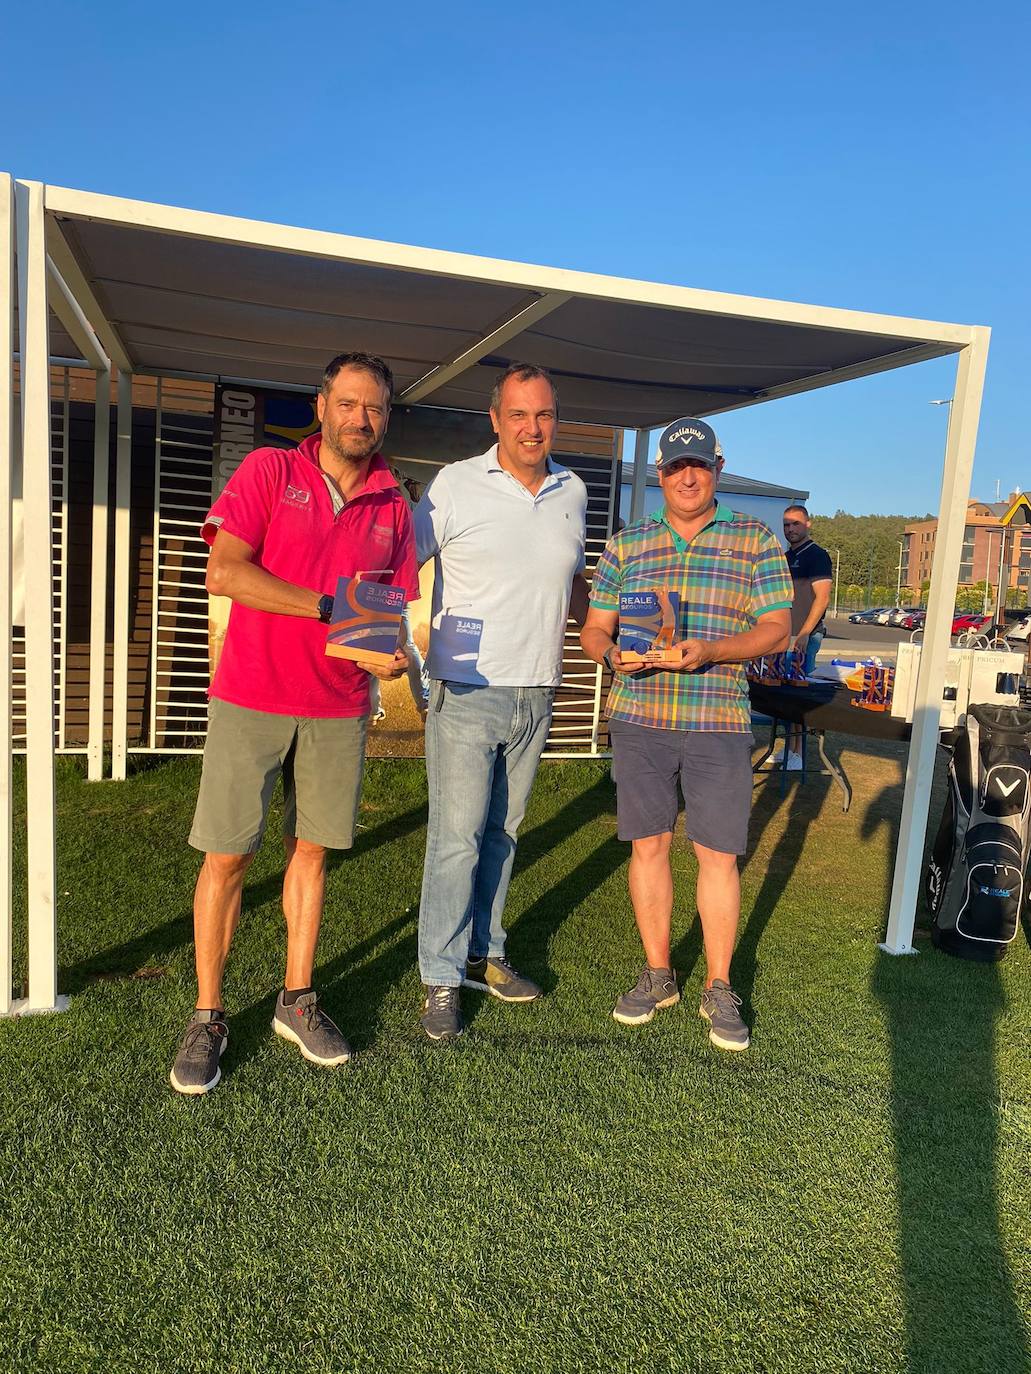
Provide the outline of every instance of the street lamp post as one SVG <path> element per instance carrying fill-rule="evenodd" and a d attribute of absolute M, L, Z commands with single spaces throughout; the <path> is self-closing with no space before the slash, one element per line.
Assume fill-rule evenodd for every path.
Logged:
<path fill-rule="evenodd" d="M 983 609 L 982 613 L 984 617 L 988 617 L 991 586 L 990 578 L 992 537 L 993 532 L 990 528 L 987 532 L 987 545 L 985 557 L 985 565 Z"/>
<path fill-rule="evenodd" d="M 839 586 L 840 564 L 840 549 L 835 551 L 835 570 L 833 615 L 836 619 L 838 615 L 838 598 Z"/>

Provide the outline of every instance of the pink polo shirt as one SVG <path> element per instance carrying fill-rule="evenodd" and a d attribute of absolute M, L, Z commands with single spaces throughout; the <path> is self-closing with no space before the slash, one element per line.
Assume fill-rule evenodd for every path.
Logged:
<path fill-rule="evenodd" d="M 260 448 L 248 454 L 215 502 L 201 529 L 209 545 L 220 528 L 246 542 L 255 552 L 254 563 L 282 580 L 323 593 L 335 593 L 338 576 L 389 568 L 393 575 L 379 579 L 405 587 L 408 601 L 418 599 L 419 591 L 411 518 L 397 483 L 379 454 L 372 457 L 365 486 L 334 515 L 332 498 L 317 460 L 322 436 L 316 433 L 295 449 Z M 240 706 L 269 713 L 318 718 L 362 716 L 369 711 L 368 674 L 350 661 L 325 655 L 327 627 L 318 620 L 260 611 L 234 603 L 220 660 L 209 695 Z"/>

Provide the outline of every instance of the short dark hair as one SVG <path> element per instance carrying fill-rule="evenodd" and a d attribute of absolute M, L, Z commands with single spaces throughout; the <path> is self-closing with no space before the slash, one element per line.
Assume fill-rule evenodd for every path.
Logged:
<path fill-rule="evenodd" d="M 786 506 L 782 515 L 787 516 L 789 512 L 796 511 L 801 512 L 808 521 L 811 518 L 805 505 L 798 503 Z"/>
<path fill-rule="evenodd" d="M 497 377 L 491 392 L 489 406 L 492 411 L 499 412 L 502 393 L 506 382 L 511 378 L 524 382 L 539 379 L 546 381 L 552 389 L 556 417 L 558 413 L 558 393 L 554 382 L 547 370 L 536 365 L 514 361 Z"/>
<path fill-rule="evenodd" d="M 321 389 L 324 394 L 328 394 L 337 375 L 341 370 L 349 368 L 364 371 L 378 378 L 388 390 L 388 398 L 392 402 L 394 395 L 394 379 L 390 367 L 379 357 L 363 351 L 353 351 L 336 355 L 327 365 L 324 371 Z"/>

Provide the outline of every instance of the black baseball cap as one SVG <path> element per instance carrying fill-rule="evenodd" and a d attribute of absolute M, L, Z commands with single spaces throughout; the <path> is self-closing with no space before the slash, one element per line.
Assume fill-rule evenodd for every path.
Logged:
<path fill-rule="evenodd" d="M 674 461 L 688 459 L 699 461 L 714 469 L 723 456 L 722 449 L 713 430 L 706 423 L 691 417 L 685 417 L 672 422 L 663 432 L 660 438 L 655 463 L 657 471 Z"/>

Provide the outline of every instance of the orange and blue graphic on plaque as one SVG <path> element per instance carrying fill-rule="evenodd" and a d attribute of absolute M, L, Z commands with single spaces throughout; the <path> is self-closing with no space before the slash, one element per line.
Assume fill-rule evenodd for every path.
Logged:
<path fill-rule="evenodd" d="M 357 661 L 364 660 L 385 663 L 392 662 L 398 643 L 401 620 L 405 605 L 405 588 L 364 579 L 378 574 L 360 573 L 354 578 L 340 577 L 334 599 L 331 624 L 327 635 L 326 654 Z"/>
<path fill-rule="evenodd" d="M 618 625 L 618 646 L 620 653 L 642 655 L 653 649 L 667 650 L 677 637 L 680 612 L 680 598 L 677 592 L 654 590 L 655 591 L 621 592 L 619 596 Z"/>

